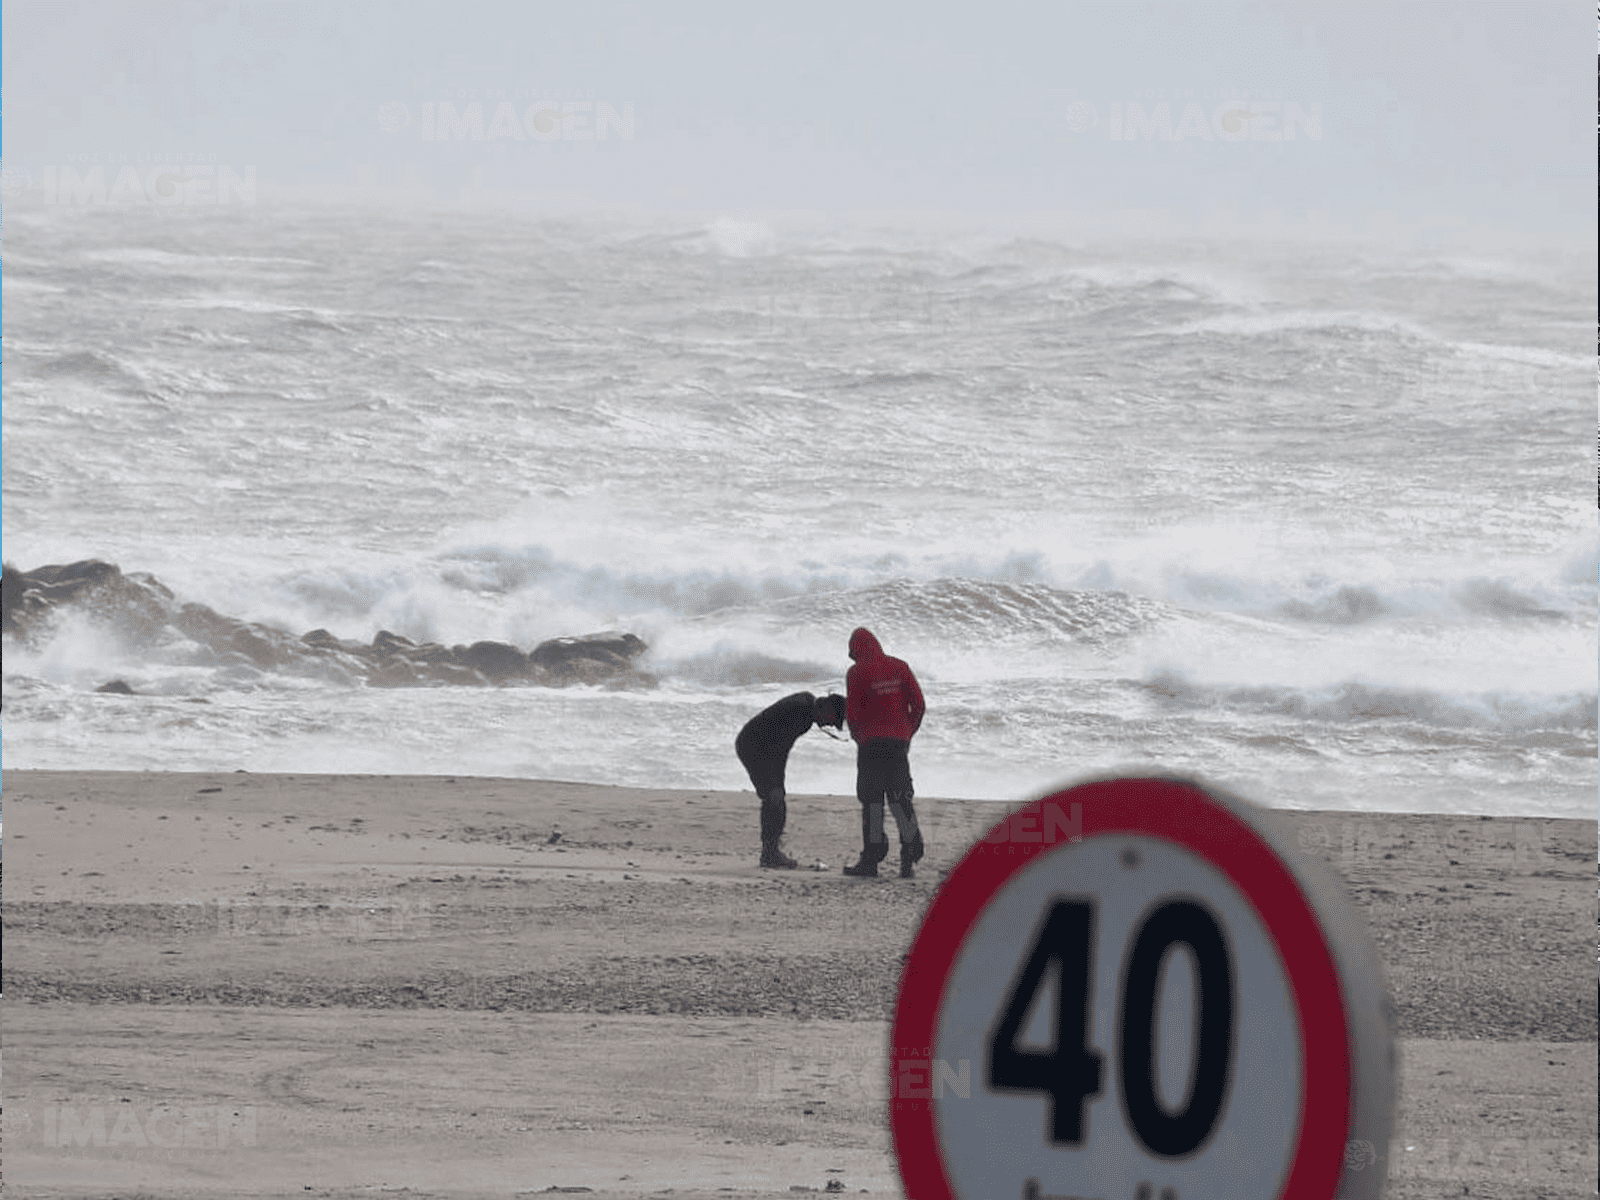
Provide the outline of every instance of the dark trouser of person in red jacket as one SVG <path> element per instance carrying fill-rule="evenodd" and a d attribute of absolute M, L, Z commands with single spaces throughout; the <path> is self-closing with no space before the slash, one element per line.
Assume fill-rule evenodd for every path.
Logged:
<path fill-rule="evenodd" d="M 924 856 L 924 848 L 913 805 L 914 790 L 908 762 L 908 741 L 890 738 L 876 738 L 859 745 L 857 759 L 857 797 L 862 806 L 862 855 L 856 866 L 844 869 L 847 875 L 876 877 L 878 864 L 888 856 L 888 846 L 884 825 L 884 809 L 886 804 L 895 821 L 900 844 L 900 878 L 914 878 L 914 864 Z"/>

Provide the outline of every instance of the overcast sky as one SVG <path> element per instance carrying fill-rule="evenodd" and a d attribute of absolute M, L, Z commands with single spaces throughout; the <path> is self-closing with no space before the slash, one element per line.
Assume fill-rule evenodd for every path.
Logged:
<path fill-rule="evenodd" d="M 498 205 L 549 211 L 617 210 L 727 216 L 924 214 L 979 226 L 1035 223 L 1100 232 L 1450 233 L 1474 239 L 1548 238 L 1592 248 L 1595 240 L 1595 15 L 1591 3 L 1067 3 L 688 3 L 642 4 L 318 1 L 314 3 L 8 3 L 4 5 L 5 185 L 39 196 L 53 168 L 105 165 L 109 185 L 125 162 L 187 161 L 254 177 L 256 203 L 317 198 L 435 206 Z"/>

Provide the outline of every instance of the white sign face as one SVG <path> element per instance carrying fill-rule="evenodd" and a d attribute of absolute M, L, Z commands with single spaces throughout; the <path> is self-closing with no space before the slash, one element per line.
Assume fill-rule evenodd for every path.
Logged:
<path fill-rule="evenodd" d="M 891 1124 L 905 1192 L 915 1200 L 1240 1200 L 1292 1196 L 1299 1200 L 1376 1200 L 1384 1177 L 1393 1101 L 1393 1045 L 1374 951 L 1336 879 L 1285 855 L 1280 832 L 1255 806 L 1187 779 L 1099 780 L 1053 794 L 1011 813 L 970 849 L 939 887 L 905 962 L 893 1029 Z"/>
<path fill-rule="evenodd" d="M 938 1025 L 934 1061 L 970 1064 L 971 1095 L 963 1100 L 946 1084 L 936 1124 L 957 1196 L 1025 1196 L 1031 1179 L 1043 1195 L 1135 1198 L 1142 1185 L 1156 1198 L 1173 1188 L 1178 1197 L 1271 1197 L 1279 1194 L 1295 1144 L 1301 1082 L 1298 1019 L 1282 963 L 1250 905 L 1214 866 L 1168 841 L 1126 835 L 1074 843 L 1028 865 L 991 899 L 955 961 Z M 1096 1088 L 1071 1079 L 1071 1056 L 1086 1054 L 1099 1071 Z M 1047 1085 L 1068 1076 L 1066 1095 L 1026 1089 L 1031 1066 Z M 1024 1005 L 1021 1027 L 1014 1035 L 1004 1024 L 1012 1004 Z M 1202 1039 L 1202 1006 L 1214 1025 Z M 1022 1064 L 1007 1060 L 1011 1048 L 1025 1055 Z M 1014 1073 L 1025 1089 L 1005 1086 Z M 1135 1044 L 1151 1047 L 1144 1062 Z"/>

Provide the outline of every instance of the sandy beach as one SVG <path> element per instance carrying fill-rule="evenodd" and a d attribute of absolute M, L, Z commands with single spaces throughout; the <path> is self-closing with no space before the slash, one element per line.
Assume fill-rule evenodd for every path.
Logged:
<path fill-rule="evenodd" d="M 914 881 L 843 879 L 838 868 L 854 854 L 858 808 L 851 796 L 791 796 L 788 850 L 816 871 L 759 871 L 754 795 L 450 777 L 54 772 L 6 772 L 4 1182 L 26 1196 L 502 1196 L 567 1189 L 607 1196 L 777 1195 L 803 1190 L 899 1195 L 887 1128 L 885 1046 L 900 961 L 940 877 L 1004 806 L 919 797 L 929 852 Z M 1591 1196 L 1596 1180 L 1595 821 L 1300 812 L 1281 814 L 1304 853 L 1325 858 L 1345 882 L 1379 949 L 1395 1008 L 1402 1063 L 1388 1196 Z"/>

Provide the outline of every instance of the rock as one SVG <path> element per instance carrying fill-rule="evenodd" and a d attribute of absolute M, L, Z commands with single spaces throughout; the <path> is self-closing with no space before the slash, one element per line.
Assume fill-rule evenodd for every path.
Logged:
<path fill-rule="evenodd" d="M 540 643 L 528 656 L 541 681 L 554 685 L 589 684 L 623 689 L 651 688 L 657 685 L 655 678 L 634 668 L 632 661 L 649 647 L 634 634 L 609 631 L 577 637 L 562 637 Z"/>
<path fill-rule="evenodd" d="M 317 629 L 302 635 L 301 641 L 315 652 L 309 660 L 301 659 L 297 668 L 303 673 L 353 686 L 364 682 L 377 665 L 370 647 L 354 640 L 337 638 L 325 629 Z"/>
<path fill-rule="evenodd" d="M 632 660 L 648 648 L 641 638 L 629 633 L 604 632 L 578 637 L 563 637 L 541 642 L 528 656 L 534 665 L 559 676 L 568 675 L 590 681 L 597 667 L 609 674 L 631 669 Z"/>
<path fill-rule="evenodd" d="M 37 592 L 37 585 L 33 585 L 28 577 L 8 562 L 3 568 L 3 581 L 0 585 L 0 627 L 4 633 L 13 634 L 34 623 L 48 610 L 49 605 Z"/>
<path fill-rule="evenodd" d="M 371 649 L 383 658 L 394 653 L 404 653 L 416 647 L 416 643 L 407 638 L 387 630 L 380 630 L 374 638 Z"/>
<path fill-rule="evenodd" d="M 29 579 L 37 586 L 52 590 L 58 599 L 65 599 L 82 590 L 114 582 L 121 577 L 120 569 L 114 565 L 95 560 L 85 560 L 65 565 L 47 565 L 28 573 Z"/>
<path fill-rule="evenodd" d="M 469 686 L 483 686 L 491 682 L 484 675 L 470 667 L 451 661 L 444 661 L 426 664 L 426 677 L 428 681 L 445 684 Z"/>
<path fill-rule="evenodd" d="M 289 665 L 305 655 L 305 642 L 289 634 L 260 625 L 222 616 L 206 606 L 197 604 L 184 604 L 170 623 L 189 638 L 220 652 L 234 652 L 246 657 L 257 667 L 268 669 Z"/>
<path fill-rule="evenodd" d="M 516 647 L 505 643 L 490 641 L 479 641 L 467 647 L 462 659 L 465 665 L 479 672 L 488 679 L 496 681 L 524 677 L 527 673 L 529 657 Z"/>
<path fill-rule="evenodd" d="M 423 643 L 405 652 L 405 657 L 414 662 L 432 664 L 452 664 L 461 665 L 464 660 L 455 650 L 438 643 Z"/>
<path fill-rule="evenodd" d="M 132 695 L 136 694 L 129 684 L 120 679 L 114 679 L 102 685 L 95 690 L 98 694 Z"/>
<path fill-rule="evenodd" d="M 386 660 L 369 675 L 367 680 L 370 685 L 380 687 L 417 686 L 421 681 L 415 668 L 403 657 L 395 656 Z"/>
<path fill-rule="evenodd" d="M 64 565 L 49 565 L 25 573 L 9 567 L 5 575 L 4 632 L 28 639 L 40 636 L 58 611 L 70 606 L 97 616 L 126 642 L 132 645 L 149 644 L 169 621 L 175 599 L 171 591 L 148 575 L 124 576 L 117 566 L 93 559 Z"/>
<path fill-rule="evenodd" d="M 328 630 L 319 628 L 308 632 L 300 639 L 308 645 L 321 650 L 337 651 L 349 655 L 360 656 L 367 652 L 369 648 L 361 643 L 348 639 L 341 639 L 332 634 Z"/>
<path fill-rule="evenodd" d="M 199 603 L 180 603 L 170 589 L 148 574 L 124 575 L 117 566 L 93 559 L 24 572 L 7 563 L 4 568 L 4 632 L 26 642 L 45 639 L 57 615 L 68 608 L 87 613 L 133 650 L 183 637 L 206 649 L 212 663 L 243 679 L 264 671 L 285 671 L 335 682 L 388 687 L 433 685 L 478 686 L 526 681 L 553 687 L 583 683 L 622 688 L 653 687 L 657 681 L 632 666 L 647 645 L 634 634 L 614 631 L 548 640 L 528 654 L 510 643 L 487 641 L 449 647 L 436 643 L 420 643 L 388 630 L 379 630 L 370 645 L 338 637 L 325 628 L 300 635 L 227 616 Z"/>

